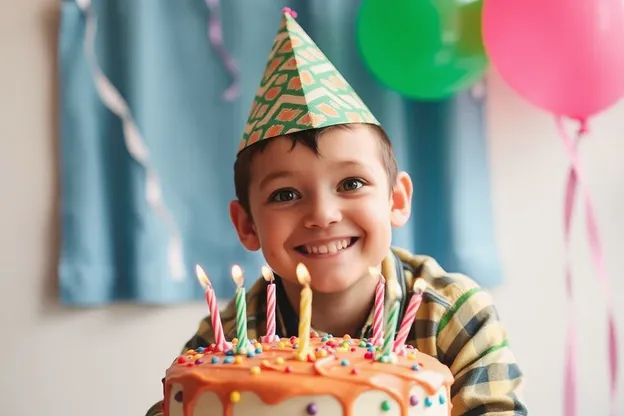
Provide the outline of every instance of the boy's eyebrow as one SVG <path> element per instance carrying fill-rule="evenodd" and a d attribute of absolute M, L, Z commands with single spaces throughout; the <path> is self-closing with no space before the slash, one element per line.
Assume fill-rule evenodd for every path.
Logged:
<path fill-rule="evenodd" d="M 260 181 L 259 185 L 259 189 L 263 189 L 267 184 L 276 179 L 291 177 L 296 175 L 296 172 L 292 170 L 278 170 L 268 174 Z M 337 161 L 332 163 L 336 168 L 355 167 L 367 166 L 363 163 L 355 160 L 343 160 L 341 161 Z"/>
<path fill-rule="evenodd" d="M 259 189 L 263 189 L 267 184 L 276 179 L 294 176 L 295 172 L 290 170 L 278 170 L 280 171 L 275 171 L 268 174 L 262 179 L 259 185 Z"/>

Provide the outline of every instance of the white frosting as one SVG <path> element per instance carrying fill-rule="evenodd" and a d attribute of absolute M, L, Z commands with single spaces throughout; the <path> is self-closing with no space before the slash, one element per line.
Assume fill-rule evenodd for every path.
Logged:
<path fill-rule="evenodd" d="M 429 398 L 431 402 L 430 407 L 425 404 L 427 396 L 423 389 L 419 386 L 415 386 L 411 391 L 411 395 L 418 397 L 418 404 L 414 406 L 407 406 L 407 415 L 401 415 L 401 408 L 390 395 L 380 390 L 369 390 L 360 395 L 353 404 L 352 414 L 358 416 L 449 416 L 449 409 L 445 386 L 441 386 L 437 393 Z M 285 400 L 276 405 L 267 405 L 253 392 L 241 392 L 240 401 L 233 405 L 232 416 L 269 416 L 278 415 L 307 416 L 306 408 L 311 403 L 315 403 L 318 416 L 343 416 L 343 411 L 341 402 L 331 395 L 305 396 L 296 396 Z M 180 383 L 174 383 L 171 390 L 169 416 L 224 416 L 224 411 L 222 402 L 214 392 L 208 391 L 201 393 L 190 415 L 183 415 L 183 404 L 175 400 L 176 394 L 181 391 L 182 387 Z M 386 411 L 382 410 L 381 405 L 384 401 L 390 402 L 390 409 Z M 441 395 L 444 400 L 440 403 Z"/>

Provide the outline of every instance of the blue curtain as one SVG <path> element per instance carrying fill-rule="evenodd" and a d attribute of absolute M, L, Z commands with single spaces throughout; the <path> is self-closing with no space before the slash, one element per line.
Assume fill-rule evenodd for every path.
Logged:
<path fill-rule="evenodd" d="M 298 21 L 358 92 L 387 129 L 396 148 L 400 166 L 410 172 L 415 183 L 414 212 L 408 226 L 396 231 L 393 244 L 434 257 L 448 270 L 464 272 L 489 288 L 501 282 L 502 274 L 494 239 L 483 118 L 483 103 L 467 92 L 445 102 L 427 103 L 409 101 L 382 87 L 366 70 L 356 48 L 354 26 L 358 0 L 304 0 L 222 1 L 220 16 L 225 44 L 240 68 L 241 95 L 231 102 L 222 97 L 232 78 L 207 38 L 209 10 L 203 0 L 92 0 L 93 15 L 98 19 L 94 53 L 103 73 L 123 97 L 149 152 L 149 162 L 160 182 L 162 198 L 181 237 L 186 279 L 176 279 L 171 273 L 167 256 L 172 230 L 146 198 L 148 170 L 133 157 L 124 140 L 124 126 L 119 117 L 103 104 L 85 53 L 86 16 L 74 1 L 63 2 L 59 41 L 61 98 L 59 103 L 61 123 L 62 247 L 59 262 L 60 294 L 63 304 L 90 306 L 125 300 L 142 303 L 163 304 L 200 299 L 203 293 L 194 276 L 194 264 L 202 264 L 220 297 L 230 297 L 235 289 L 229 273 L 233 263 L 242 265 L 248 286 L 258 276 L 263 259 L 259 253 L 248 253 L 241 247 L 229 220 L 228 203 L 234 196 L 232 168 L 241 133 L 280 20 L 280 9 L 286 5 L 299 12 Z"/>

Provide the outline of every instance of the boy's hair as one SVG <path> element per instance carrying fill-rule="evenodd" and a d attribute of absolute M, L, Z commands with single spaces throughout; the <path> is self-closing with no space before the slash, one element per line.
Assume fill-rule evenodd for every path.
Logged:
<path fill-rule="evenodd" d="M 250 166 L 254 156 L 259 153 L 262 153 L 271 139 L 258 142 L 239 153 L 234 165 L 234 180 L 236 197 L 246 213 L 250 216 L 249 189 L 251 178 Z M 367 124 L 373 131 L 378 138 L 381 146 L 381 152 L 382 162 L 385 168 L 388 178 L 390 190 L 394 187 L 398 173 L 398 169 L 396 160 L 391 143 L 387 135 L 383 129 L 377 125 Z M 286 135 L 292 142 L 291 151 L 299 142 L 314 151 L 317 156 L 319 155 L 318 141 L 322 134 L 334 129 L 350 129 L 350 124 L 342 124 L 323 128 L 306 130 Z"/>

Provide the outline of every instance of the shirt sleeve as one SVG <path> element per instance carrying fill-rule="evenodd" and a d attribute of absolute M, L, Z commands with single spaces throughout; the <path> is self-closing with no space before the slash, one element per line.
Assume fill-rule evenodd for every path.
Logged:
<path fill-rule="evenodd" d="M 162 401 L 160 401 L 156 403 L 147 411 L 146 416 L 163 416 L 162 405 Z"/>
<path fill-rule="evenodd" d="M 453 414 L 468 416 L 506 416 L 527 415 L 527 410 L 522 401 L 523 376 L 510 348 L 507 333 L 500 320 L 490 295 L 479 287 L 473 287 L 459 294 L 441 318 L 437 328 L 438 340 L 438 350 L 440 358 L 451 370 L 455 378 L 451 391 L 453 410 Z"/>

